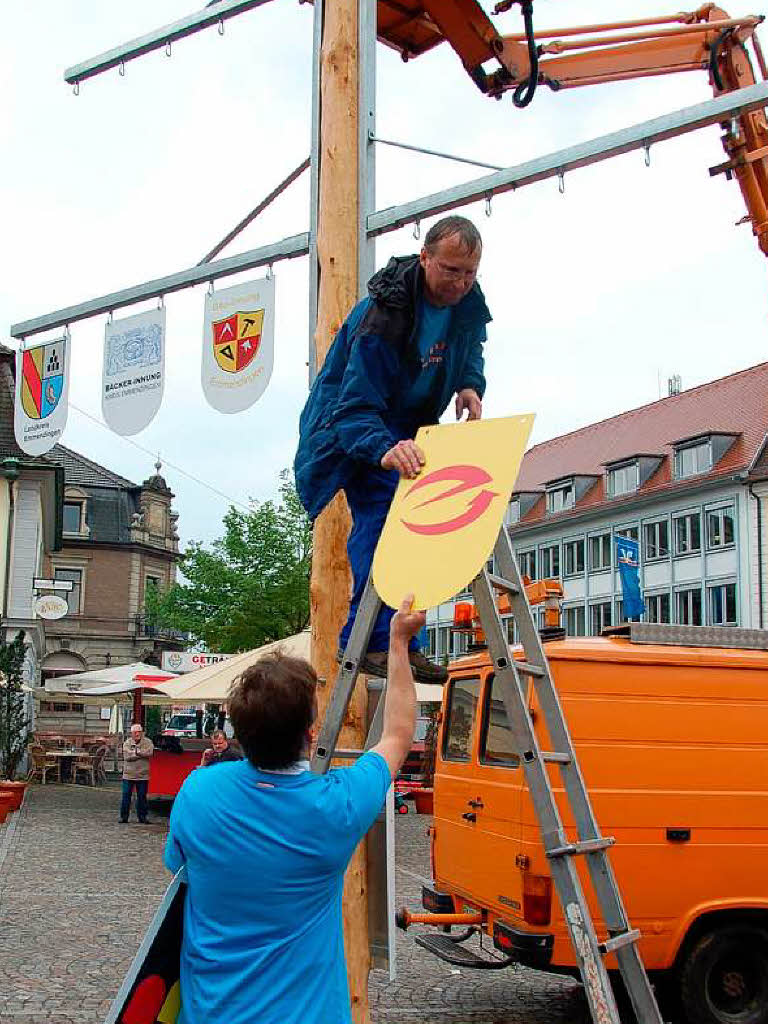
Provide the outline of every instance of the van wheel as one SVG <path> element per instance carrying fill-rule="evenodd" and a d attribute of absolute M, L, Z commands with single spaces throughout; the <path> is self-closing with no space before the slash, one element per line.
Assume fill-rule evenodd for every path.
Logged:
<path fill-rule="evenodd" d="M 682 965 L 680 976 L 680 990 L 682 1005 L 686 1018 L 694 1024 L 768 1024 L 768 930 L 745 924 L 726 926 L 705 935 L 692 947 Z"/>

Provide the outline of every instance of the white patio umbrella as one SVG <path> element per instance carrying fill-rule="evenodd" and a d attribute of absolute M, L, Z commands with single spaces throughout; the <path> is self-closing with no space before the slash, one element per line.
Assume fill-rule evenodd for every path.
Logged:
<path fill-rule="evenodd" d="M 160 684 L 163 691 L 175 702 L 201 703 L 205 702 L 220 703 L 226 701 L 232 684 L 245 669 L 263 657 L 278 651 L 286 655 L 310 660 L 310 630 L 305 630 L 300 633 L 232 657 L 222 662 L 207 666 L 182 676 L 168 683 Z M 442 685 L 416 683 L 416 696 L 419 703 L 442 702 Z"/>
<path fill-rule="evenodd" d="M 136 688 L 132 685 L 137 676 L 149 676 L 156 680 L 176 678 L 177 674 L 142 662 L 135 662 L 124 665 L 104 668 L 52 678 L 46 681 L 45 689 L 49 692 L 60 692 L 67 693 L 88 691 L 94 688 L 115 687 L 111 692 L 120 692 L 121 684 L 123 691 Z"/>

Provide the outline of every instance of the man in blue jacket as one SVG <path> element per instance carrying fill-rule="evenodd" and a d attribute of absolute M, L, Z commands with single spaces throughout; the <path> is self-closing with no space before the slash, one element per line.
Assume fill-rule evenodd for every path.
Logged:
<path fill-rule="evenodd" d="M 344 490 L 354 520 L 347 547 L 355 584 L 348 618 L 340 637 L 340 648 L 346 646 L 378 541 L 399 477 L 415 478 L 424 464 L 423 454 L 413 439 L 419 427 L 437 422 L 455 395 L 456 418 L 480 419 L 485 388 L 483 346 L 490 315 L 476 277 L 483 246 L 477 227 L 464 217 L 448 216 L 430 228 L 419 256 L 395 257 L 369 280 L 369 295 L 354 307 L 339 330 L 312 388 L 300 420 L 300 438 L 295 463 L 297 491 L 313 521 L 340 488 Z M 389 625 L 393 611 L 384 605 L 374 625 L 362 671 L 386 677 Z M 447 673 L 422 655 L 414 638 L 409 649 L 414 678 L 423 682 L 443 682 Z"/>

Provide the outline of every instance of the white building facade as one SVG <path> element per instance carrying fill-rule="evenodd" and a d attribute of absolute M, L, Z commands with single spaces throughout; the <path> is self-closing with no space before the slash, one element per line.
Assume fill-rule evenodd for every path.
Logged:
<path fill-rule="evenodd" d="M 563 625 L 570 636 L 599 635 L 602 629 L 624 621 L 621 584 L 616 563 L 616 536 L 625 535 L 640 541 L 639 576 L 645 607 L 644 621 L 719 626 L 764 627 L 768 618 L 768 534 L 768 456 L 766 440 L 768 429 L 768 363 L 757 366 L 534 447 L 526 454 L 515 491 L 511 497 L 505 519 L 522 572 L 533 579 L 560 578 L 564 588 Z M 454 601 L 428 613 L 428 651 L 439 662 L 461 653 L 467 641 L 451 631 Z"/>

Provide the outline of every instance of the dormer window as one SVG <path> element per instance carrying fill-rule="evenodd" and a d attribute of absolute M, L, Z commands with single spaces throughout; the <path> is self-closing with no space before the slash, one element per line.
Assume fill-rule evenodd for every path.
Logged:
<path fill-rule="evenodd" d="M 87 537 L 90 532 L 86 521 L 87 495 L 79 489 L 67 488 L 63 504 L 63 517 L 62 528 L 64 536 L 79 537 Z"/>
<path fill-rule="evenodd" d="M 505 516 L 505 525 L 514 525 L 520 521 L 520 500 L 517 498 L 512 498 L 508 504 Z"/>
<path fill-rule="evenodd" d="M 608 472 L 608 497 L 616 497 L 636 491 L 639 485 L 639 470 L 638 463 L 634 461 L 610 468 Z"/>
<path fill-rule="evenodd" d="M 712 455 L 710 439 L 676 448 L 675 455 L 675 474 L 678 480 L 707 472 L 712 468 Z"/>
<path fill-rule="evenodd" d="M 720 461 L 733 445 L 739 436 L 737 433 L 713 432 L 679 440 L 673 443 L 675 454 L 675 478 L 684 479 L 711 471 Z"/>
<path fill-rule="evenodd" d="M 574 504 L 575 496 L 575 491 L 572 479 L 567 481 L 559 481 L 552 486 L 547 488 L 547 511 L 550 513 L 557 513 L 572 508 Z"/>

